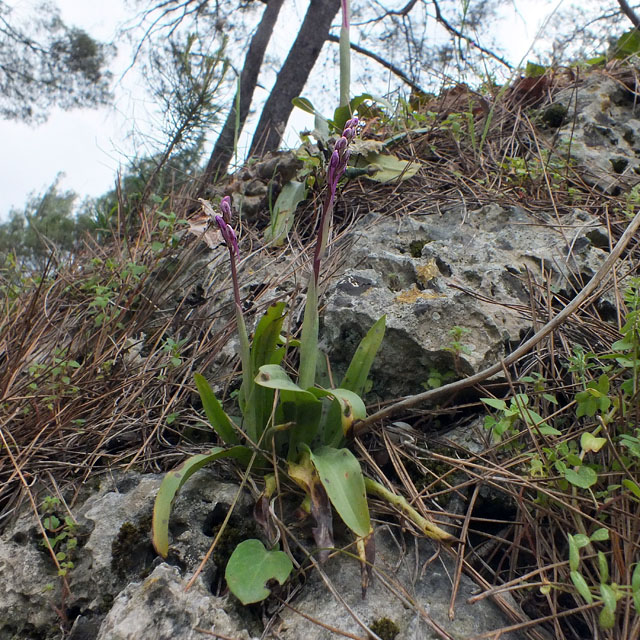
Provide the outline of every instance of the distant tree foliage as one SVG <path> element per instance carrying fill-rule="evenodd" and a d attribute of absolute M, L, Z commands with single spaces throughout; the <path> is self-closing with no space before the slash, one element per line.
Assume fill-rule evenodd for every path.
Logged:
<path fill-rule="evenodd" d="M 28 21 L 20 22 L 11 8 L 4 2 L 0 0 L 0 118 L 37 122 L 45 121 L 52 106 L 67 109 L 82 106 L 94 106 L 106 103 L 110 98 L 109 86 L 111 75 L 104 67 L 112 52 L 109 46 L 97 42 L 83 31 L 65 25 L 55 5 L 44 3 L 38 6 Z"/>
<path fill-rule="evenodd" d="M 77 251 L 81 242 L 87 231 L 92 231 L 95 227 L 95 222 L 87 215 L 74 215 L 74 203 L 78 195 L 72 191 L 60 191 L 59 186 L 60 175 L 55 182 L 42 194 L 30 196 L 23 210 L 11 209 L 8 222 L 0 224 L 0 264 L 4 263 L 8 255 L 12 254 L 27 267 L 37 270 L 41 269 L 53 255 L 54 261 L 66 257 Z"/>
<path fill-rule="evenodd" d="M 100 239 L 110 235 L 117 229 L 119 219 L 130 231 L 139 224 L 139 211 L 143 201 L 148 195 L 157 201 L 170 194 L 176 194 L 192 182 L 192 173 L 198 170 L 205 138 L 193 140 L 190 146 L 180 148 L 167 159 L 164 152 L 140 158 L 132 158 L 117 180 L 117 186 L 99 197 L 85 200 L 78 209 L 78 221 L 91 220 Z"/>
<path fill-rule="evenodd" d="M 143 193 L 143 201 L 155 187 L 156 176 L 174 155 L 200 147 L 207 133 L 217 124 L 222 107 L 219 102 L 221 89 L 229 64 L 224 54 L 226 37 L 201 37 L 195 34 L 176 34 L 171 35 L 164 43 L 148 48 L 148 63 L 143 65 L 143 70 L 150 92 L 162 115 L 162 137 L 165 148 L 154 158 L 157 164 Z"/>

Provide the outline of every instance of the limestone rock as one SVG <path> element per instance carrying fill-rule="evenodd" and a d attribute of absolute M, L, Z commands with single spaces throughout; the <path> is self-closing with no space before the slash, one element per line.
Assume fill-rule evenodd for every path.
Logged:
<path fill-rule="evenodd" d="M 341 556 L 334 557 L 323 569 L 343 602 L 368 626 L 385 618 L 392 622 L 399 630 L 394 640 L 434 640 L 442 638 L 434 629 L 443 629 L 454 638 L 462 640 L 509 624 L 506 618 L 495 605 L 485 599 L 469 606 L 465 601 L 478 590 L 470 579 L 463 575 L 456 601 L 454 619 L 450 621 L 448 613 L 451 593 L 451 578 L 455 570 L 453 560 L 442 550 L 434 560 L 434 545 L 426 540 L 412 541 L 407 549 L 402 549 L 404 543 L 381 528 L 376 533 L 376 576 L 363 599 L 359 583 L 359 566 L 356 560 Z M 361 637 L 367 637 L 362 628 L 328 589 L 319 575 L 313 572 L 301 595 L 293 604 L 300 612 L 327 625 Z M 315 640 L 332 640 L 340 636 L 324 628 L 312 625 L 305 618 L 285 608 L 281 614 L 282 623 L 278 630 L 280 639 L 297 640 L 304 638 Z M 524 636 L 517 634 L 500 635 L 505 640 L 516 640 Z"/>
<path fill-rule="evenodd" d="M 569 87 L 560 91 L 554 98 L 554 104 L 562 104 L 567 110 L 566 122 L 558 132 L 558 139 L 561 145 L 571 156 L 585 180 L 605 192 L 618 193 L 621 187 L 625 188 L 638 184 L 640 171 L 640 108 L 637 103 L 637 95 L 632 89 L 636 81 L 630 74 L 628 87 L 623 77 L 608 77 L 592 72 L 578 87 Z"/>
<path fill-rule="evenodd" d="M 550 214 L 539 220 L 517 207 L 503 208 L 492 203 L 469 212 L 453 207 L 440 216 L 404 217 L 397 221 L 363 219 L 347 239 L 353 243 L 342 270 L 329 285 L 323 324 L 324 344 L 339 380 L 364 333 L 384 312 L 387 316 L 387 332 L 372 370 L 377 394 L 385 398 L 420 392 L 432 370 L 468 375 L 493 364 L 505 355 L 509 344 L 520 341 L 532 326 L 520 310 L 530 307 L 528 280 L 546 283 L 569 296 L 591 278 L 607 256 L 600 247 L 607 234 L 598 221 L 578 209 L 556 220 Z M 463 330 L 459 340 L 463 349 L 456 355 L 452 331 L 456 326 Z"/>
<path fill-rule="evenodd" d="M 177 568 L 162 563 L 141 583 L 135 582 L 128 585 L 118 596 L 100 628 L 96 640 L 157 640 L 163 638 L 173 638 L 183 640 L 200 640 L 206 636 L 198 629 L 221 634 L 239 640 L 251 640 L 249 633 L 243 628 L 237 616 L 233 617 L 225 610 L 226 598 L 214 598 L 199 577 L 189 591 L 185 591 L 189 579 L 181 576 Z"/>

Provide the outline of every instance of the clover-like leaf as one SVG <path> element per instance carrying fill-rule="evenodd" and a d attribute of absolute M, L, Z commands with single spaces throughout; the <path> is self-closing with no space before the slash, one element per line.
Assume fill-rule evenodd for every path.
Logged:
<path fill-rule="evenodd" d="M 586 452 L 597 452 L 605 445 L 607 441 L 605 438 L 597 437 L 590 433 L 586 432 L 581 435 L 581 448 Z"/>
<path fill-rule="evenodd" d="M 567 481 L 573 485 L 581 488 L 586 489 L 594 485 L 598 479 L 597 474 L 592 468 L 585 466 L 580 466 L 577 471 L 572 469 L 567 469 L 564 474 Z"/>
<path fill-rule="evenodd" d="M 230 590 L 244 605 L 262 601 L 270 595 L 270 590 L 265 586 L 268 581 L 275 579 L 282 585 L 288 578 L 293 568 L 291 560 L 287 554 L 279 550 L 267 551 L 261 541 L 254 539 L 244 541 L 237 546 L 228 561 L 225 573 L 225 577 Z"/>

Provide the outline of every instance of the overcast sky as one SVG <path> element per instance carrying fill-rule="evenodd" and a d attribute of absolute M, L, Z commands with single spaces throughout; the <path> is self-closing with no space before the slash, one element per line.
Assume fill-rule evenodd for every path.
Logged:
<path fill-rule="evenodd" d="M 149 114 L 134 74 L 128 74 L 116 84 L 114 105 L 99 109 L 77 109 L 70 112 L 54 110 L 46 123 L 33 127 L 16 121 L 0 121 L 0 139 L 3 151 L 0 155 L 0 218 L 5 218 L 11 207 L 21 208 L 30 192 L 41 192 L 55 180 L 60 171 L 66 175 L 61 181 L 62 188 L 72 189 L 82 196 L 97 196 L 112 188 L 117 169 L 126 163 L 126 158 L 134 149 L 128 137 L 135 119 L 137 128 L 144 130 Z M 118 29 L 131 15 L 131 9 L 126 9 L 124 0 L 101 2 L 94 0 L 55 0 L 66 23 L 83 29 L 98 40 L 113 41 Z M 505 7 L 503 27 L 500 31 L 505 47 L 509 48 L 511 60 L 519 61 L 533 41 L 541 23 L 552 8 L 548 0 L 517 0 L 517 12 L 513 4 Z M 280 17 L 279 26 L 282 35 L 275 42 L 286 54 L 289 44 L 285 41 L 294 33 L 289 27 L 292 20 L 298 21 L 305 4 L 289 0 L 289 14 Z M 116 41 L 119 51 L 111 69 L 118 80 L 130 61 L 131 52 L 125 43 Z M 37 0 L 5 0 L 16 11 L 27 15 Z M 289 133 L 288 142 L 294 144 L 296 131 L 310 124 L 300 112 Z"/>

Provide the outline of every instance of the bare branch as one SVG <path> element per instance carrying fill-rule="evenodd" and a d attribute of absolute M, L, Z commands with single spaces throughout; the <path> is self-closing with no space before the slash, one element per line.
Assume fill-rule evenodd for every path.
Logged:
<path fill-rule="evenodd" d="M 432 0 L 435 10 L 437 21 L 450 33 L 455 36 L 466 41 L 468 44 L 489 56 L 512 71 L 513 67 L 510 63 L 490 50 L 482 46 L 474 40 L 457 29 L 446 20 L 442 14 L 437 0 Z"/>
<path fill-rule="evenodd" d="M 640 19 L 627 2 L 626 0 L 617 0 L 624 15 L 626 15 L 632 23 L 636 29 L 640 28 Z"/>

